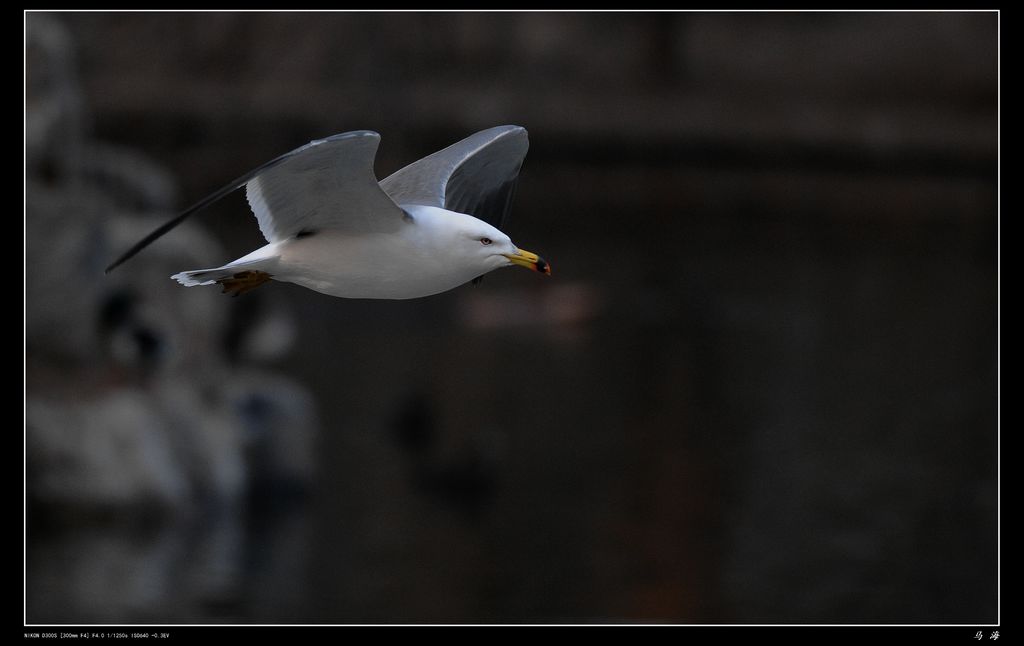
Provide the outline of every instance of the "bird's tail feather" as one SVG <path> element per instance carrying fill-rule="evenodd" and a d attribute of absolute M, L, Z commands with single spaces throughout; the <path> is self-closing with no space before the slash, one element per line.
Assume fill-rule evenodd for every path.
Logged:
<path fill-rule="evenodd" d="M 233 263 L 219 268 L 187 271 L 176 274 L 170 277 L 185 286 L 190 286 L 221 284 L 223 292 L 236 296 L 246 293 L 272 279 L 272 274 L 257 268 L 261 263 L 253 262 L 251 263 Z"/>
<path fill-rule="evenodd" d="M 171 276 L 171 278 L 183 285 L 188 287 L 202 285 L 208 285 L 215 284 L 220 279 L 226 278 L 231 276 L 233 271 L 225 267 L 219 267 L 221 268 L 186 271 Z"/>

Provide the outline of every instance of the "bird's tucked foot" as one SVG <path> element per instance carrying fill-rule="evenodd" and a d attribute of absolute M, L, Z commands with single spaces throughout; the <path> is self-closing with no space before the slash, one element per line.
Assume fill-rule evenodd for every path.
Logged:
<path fill-rule="evenodd" d="M 223 287 L 222 293 L 230 293 L 235 297 L 248 292 L 271 280 L 272 276 L 268 273 L 257 270 L 247 270 L 219 280 L 215 281 Z"/>

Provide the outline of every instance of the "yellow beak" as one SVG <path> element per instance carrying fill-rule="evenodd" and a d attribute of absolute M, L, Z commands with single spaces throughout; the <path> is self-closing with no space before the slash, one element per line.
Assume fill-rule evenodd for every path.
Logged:
<path fill-rule="evenodd" d="M 543 259 L 534 253 L 519 249 L 517 249 L 515 254 L 506 254 L 505 257 L 512 263 L 547 275 L 551 274 L 550 265 Z"/>

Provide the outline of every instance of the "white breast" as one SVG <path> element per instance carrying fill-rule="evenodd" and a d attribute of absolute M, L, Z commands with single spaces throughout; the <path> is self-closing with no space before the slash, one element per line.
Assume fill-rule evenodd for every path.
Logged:
<path fill-rule="evenodd" d="M 309 236 L 278 243 L 279 263 L 274 279 L 294 283 L 330 295 L 349 298 L 407 299 L 427 296 L 448 290 L 471 280 L 482 273 L 481 269 L 461 258 L 453 235 L 436 221 L 440 214 L 426 214 L 417 210 L 430 207 L 409 208 L 414 218 L 395 233 L 350 235 L 330 230 L 319 231 Z"/>

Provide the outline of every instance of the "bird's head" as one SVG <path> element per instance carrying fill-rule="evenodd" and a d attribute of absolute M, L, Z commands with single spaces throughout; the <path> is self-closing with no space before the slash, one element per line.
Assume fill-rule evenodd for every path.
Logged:
<path fill-rule="evenodd" d="M 473 216 L 434 207 L 422 206 L 406 206 L 406 211 L 422 239 L 428 240 L 427 248 L 433 248 L 435 256 L 442 257 L 449 266 L 454 263 L 467 269 L 470 274 L 479 276 L 502 267 L 517 265 L 547 275 L 551 273 L 550 265 L 537 254 L 518 248 L 507 235 L 495 227 Z"/>
<path fill-rule="evenodd" d="M 461 255 L 471 258 L 482 267 L 485 272 L 505 266 L 516 265 L 547 275 L 551 273 L 550 266 L 544 259 L 534 253 L 518 248 L 505 233 L 481 220 L 467 216 L 467 221 L 460 229 L 459 244 Z"/>

